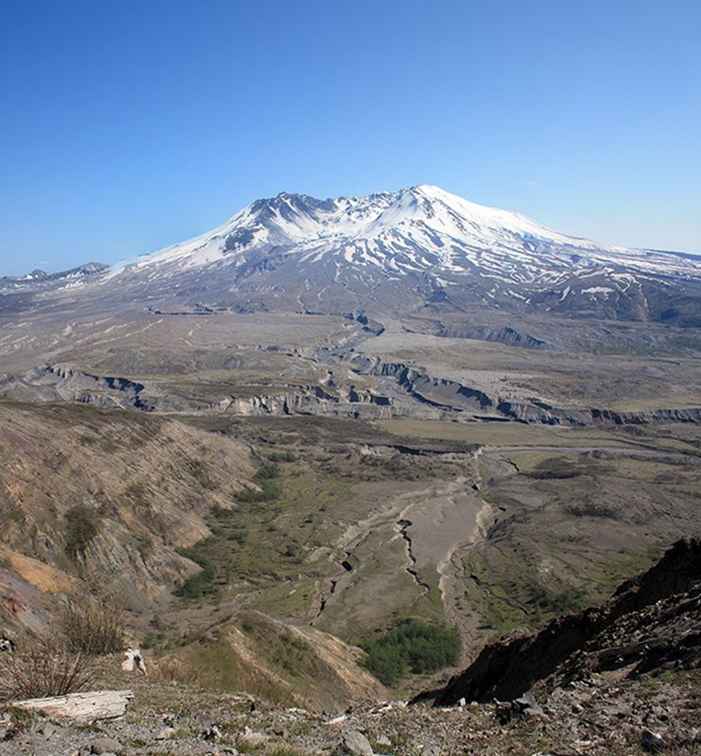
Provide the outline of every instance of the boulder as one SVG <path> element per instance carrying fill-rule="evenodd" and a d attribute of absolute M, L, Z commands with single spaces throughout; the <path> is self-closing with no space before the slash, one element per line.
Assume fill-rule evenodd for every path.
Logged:
<path fill-rule="evenodd" d="M 341 743 L 341 752 L 353 756 L 373 756 L 373 750 L 366 736 L 362 733 L 356 730 L 350 730 L 344 733 Z"/>

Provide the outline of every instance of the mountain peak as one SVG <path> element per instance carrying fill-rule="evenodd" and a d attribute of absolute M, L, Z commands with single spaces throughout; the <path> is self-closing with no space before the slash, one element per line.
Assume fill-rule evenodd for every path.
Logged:
<path fill-rule="evenodd" d="M 450 194 L 445 190 L 437 185 L 429 184 L 419 184 L 408 188 L 408 190 L 416 193 L 420 193 L 429 196 L 434 196 L 442 194 Z"/>
<path fill-rule="evenodd" d="M 590 240 L 560 233 L 520 214 L 472 202 L 433 184 L 419 184 L 394 191 L 358 196 L 319 199 L 305 194 L 283 191 L 273 197 L 256 200 L 214 230 L 114 269 L 105 281 L 125 271 L 135 274 L 147 267 L 147 279 L 167 281 L 192 274 L 205 279 L 210 268 L 217 285 L 233 293 L 244 279 L 251 290 L 286 292 L 301 285 L 306 293 L 319 287 L 321 296 L 333 298 L 335 292 L 354 287 L 374 289 L 384 285 L 416 287 L 417 278 L 450 293 L 464 290 L 478 303 L 525 307 L 539 301 L 546 310 L 568 308 L 575 299 L 580 310 L 602 309 L 630 289 L 628 300 L 638 291 L 644 276 L 652 272 L 683 277 L 701 277 L 701 262 L 678 255 L 604 247 Z M 632 309 L 643 313 L 643 305 L 631 304 Z"/>

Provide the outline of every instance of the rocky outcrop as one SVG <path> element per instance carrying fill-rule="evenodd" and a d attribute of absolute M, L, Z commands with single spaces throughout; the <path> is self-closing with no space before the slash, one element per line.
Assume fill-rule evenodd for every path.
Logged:
<path fill-rule="evenodd" d="M 144 397 L 145 384 L 123 377 L 95 375 L 67 365 L 44 365 L 35 368 L 20 377 L 6 376 L 0 377 L 0 396 L 39 401 L 71 401 L 93 405 L 104 408 L 133 408 L 145 411 L 153 411 L 156 407 L 154 402 Z"/>
<path fill-rule="evenodd" d="M 374 336 L 378 336 L 382 334 L 385 329 L 383 324 L 376 320 L 369 318 L 362 308 L 359 308 L 354 311 L 349 313 L 344 313 L 343 317 L 347 319 L 358 323 L 363 326 L 363 331 Z"/>
<path fill-rule="evenodd" d="M 490 328 L 486 326 L 474 326 L 467 324 L 447 324 L 441 323 L 436 334 L 442 337 L 471 339 L 506 344 L 504 345 L 522 347 L 533 349 L 544 349 L 548 347 L 547 343 L 543 340 L 509 326 L 505 326 L 501 328 Z"/>
<path fill-rule="evenodd" d="M 393 403 L 392 398 L 364 389 L 359 389 L 351 384 L 332 393 L 319 385 L 305 385 L 274 394 L 263 394 L 244 397 L 229 397 L 216 404 L 216 410 L 244 416 L 254 416 L 321 415 L 347 417 L 361 417 L 371 418 L 383 416 Z"/>
<path fill-rule="evenodd" d="M 463 698 L 468 701 L 490 701 L 495 698 L 513 700 L 541 681 L 571 679 L 584 669 L 590 672 L 636 665 L 632 674 L 665 665 L 695 668 L 701 665 L 701 540 L 681 540 L 669 549 L 658 563 L 645 573 L 623 584 L 605 605 L 550 621 L 539 633 L 496 642 L 488 645 L 466 671 L 450 680 L 446 688 L 423 695 L 419 699 L 433 699 L 437 705 L 453 705 Z"/>
<path fill-rule="evenodd" d="M 364 356 L 353 359 L 353 369 L 360 374 L 394 378 L 401 389 L 418 402 L 451 411 L 470 408 L 483 410 L 491 407 L 495 404 L 492 399 L 480 390 L 446 378 L 432 376 L 426 371 L 418 367 L 399 362 L 386 362 L 378 359 L 372 360 Z"/>
<path fill-rule="evenodd" d="M 656 409 L 636 411 L 617 411 L 599 408 L 564 408 L 551 405 L 533 398 L 531 401 L 521 401 L 505 400 L 498 403 L 497 410 L 504 415 L 520 422 L 553 425 L 589 426 L 600 424 L 607 425 L 631 425 L 673 423 L 701 423 L 701 408 Z"/>

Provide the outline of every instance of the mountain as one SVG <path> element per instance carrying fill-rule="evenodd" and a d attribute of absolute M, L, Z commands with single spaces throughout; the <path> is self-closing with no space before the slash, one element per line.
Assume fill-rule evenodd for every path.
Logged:
<path fill-rule="evenodd" d="M 550 312 L 575 316 L 633 320 L 655 320 L 689 326 L 701 325 L 701 258 L 684 253 L 602 246 L 590 240 L 556 232 L 522 215 L 472 203 L 435 186 L 421 185 L 394 192 L 321 200 L 306 195 L 285 193 L 253 202 L 217 228 L 198 237 L 117 266 L 104 277 L 103 286 L 131 292 L 133 298 L 166 299 L 222 305 L 242 304 L 329 312 L 356 306 L 387 309 L 456 308 L 477 305 L 518 312 Z"/>
<path fill-rule="evenodd" d="M 101 263 L 92 262 L 67 270 L 54 273 L 48 273 L 40 269 L 34 269 L 29 273 L 19 277 L 11 276 L 0 276 L 0 288 L 19 287 L 24 287 L 33 285 L 60 282 L 64 283 L 70 280 L 79 280 L 102 273 L 108 270 L 109 266 Z"/>

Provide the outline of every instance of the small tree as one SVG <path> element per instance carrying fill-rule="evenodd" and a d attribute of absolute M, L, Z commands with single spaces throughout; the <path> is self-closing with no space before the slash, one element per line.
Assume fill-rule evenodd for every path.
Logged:
<path fill-rule="evenodd" d="M 405 619 L 382 637 L 366 642 L 363 647 L 367 654 L 365 665 L 377 678 L 387 685 L 394 685 L 409 672 L 416 674 L 430 673 L 456 663 L 460 650 L 460 639 L 456 628 L 429 624 L 413 619 Z"/>

